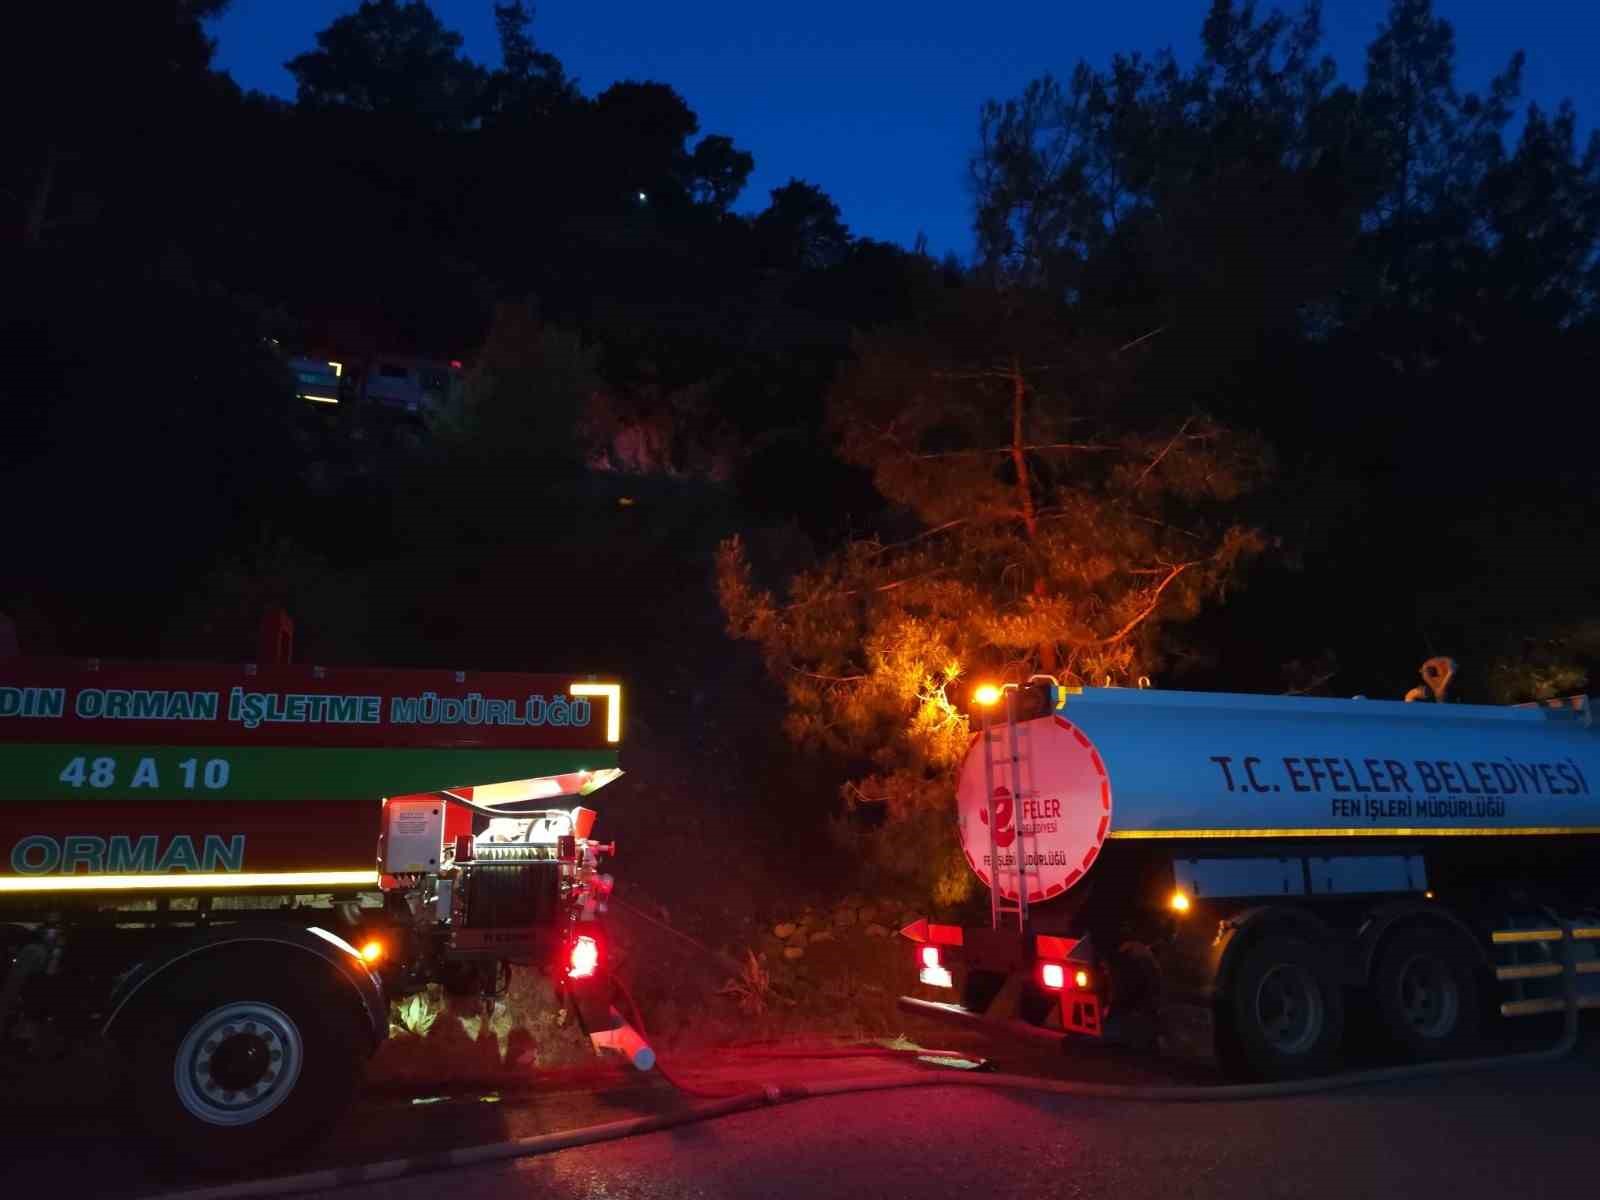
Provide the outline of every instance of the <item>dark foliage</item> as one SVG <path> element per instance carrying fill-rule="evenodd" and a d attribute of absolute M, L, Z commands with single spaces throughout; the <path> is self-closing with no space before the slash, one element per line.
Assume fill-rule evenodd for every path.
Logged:
<path fill-rule="evenodd" d="M 888 617 L 980 618 L 981 629 L 925 626 L 928 673 L 897 659 L 863 724 L 832 747 L 871 760 L 862 728 L 911 729 L 946 666 L 1027 665 L 1185 686 L 1401 695 L 1431 652 L 1463 661 L 1466 695 L 1505 700 L 1585 687 L 1596 650 L 1592 386 L 1600 342 L 1600 143 L 1579 144 L 1574 111 L 1518 110 L 1519 56 L 1478 95 L 1457 87 L 1451 30 L 1427 0 L 1394 0 L 1357 81 L 1341 82 L 1322 51 L 1317 8 L 1286 16 L 1227 0 L 1212 3 L 1198 63 L 1129 54 L 985 107 L 973 156 L 977 260 L 968 268 L 858 237 L 822 190 L 794 179 L 748 219 L 733 212 L 754 161 L 661 81 L 627 81 L 590 96 L 535 39 L 528 5 L 494 4 L 502 62 L 477 64 L 425 3 L 365 0 L 291 61 L 296 101 L 245 93 L 213 68 L 205 23 L 224 0 L 130 0 L 97 7 L 25 4 L 7 16 L 6 143 L 0 165 L 0 326 L 7 334 L 0 496 L 8 516 L 0 599 L 36 649 L 108 654 L 248 654 L 248 615 L 260 602 L 289 602 L 326 658 L 619 671 L 646 683 L 646 718 L 692 731 L 719 683 L 760 691 L 754 660 L 726 641 L 713 581 L 717 544 L 742 532 L 743 559 L 723 558 L 724 597 L 779 670 L 802 731 L 824 700 L 821 675 L 875 674 L 865 655 Z M 294 399 L 281 347 L 468 359 L 467 404 L 457 423 L 424 431 L 355 411 L 324 420 Z M 781 629 L 784 604 L 901 580 L 920 568 L 939 574 L 874 615 L 854 606 Z M 775 727 L 783 698 L 747 709 L 750 737 Z"/>

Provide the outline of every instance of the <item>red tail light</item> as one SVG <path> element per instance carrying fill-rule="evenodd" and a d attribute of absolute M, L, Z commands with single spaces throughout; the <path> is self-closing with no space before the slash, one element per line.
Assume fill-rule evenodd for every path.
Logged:
<path fill-rule="evenodd" d="M 1046 962 L 1041 964 L 1040 973 L 1040 981 L 1045 988 L 1053 990 L 1062 990 L 1066 983 L 1066 974 L 1064 966 L 1058 963 Z"/>
<path fill-rule="evenodd" d="M 944 988 L 953 987 L 952 973 L 942 965 L 939 947 L 935 945 L 922 945 L 919 950 L 919 960 L 920 964 L 919 981 L 926 985 Z"/>
<path fill-rule="evenodd" d="M 576 979 L 593 977 L 598 967 L 600 958 L 599 944 L 595 938 L 586 935 L 577 937 L 573 943 L 569 952 L 568 977 Z"/>

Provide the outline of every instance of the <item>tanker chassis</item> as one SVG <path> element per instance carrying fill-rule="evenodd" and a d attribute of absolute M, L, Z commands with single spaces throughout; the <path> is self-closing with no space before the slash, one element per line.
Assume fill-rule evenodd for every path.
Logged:
<path fill-rule="evenodd" d="M 1600 741 L 1587 699 L 1511 707 L 1062 687 L 1043 675 L 1022 686 L 980 690 L 975 733 L 958 778 L 958 828 L 964 857 L 990 894 L 990 924 L 976 928 L 917 920 L 901 932 L 915 944 L 922 994 L 901 998 L 902 1007 L 937 1017 L 1004 1022 L 1010 1029 L 1063 1042 L 1078 1037 L 1120 1040 L 1218 1063 L 1236 1078 L 1276 1079 L 1324 1072 L 1340 1058 L 1348 1016 L 1416 1060 L 1453 1056 L 1469 1048 L 1494 1010 L 1511 1017 L 1562 1009 L 1562 954 L 1575 958 L 1581 1007 L 1600 1005 Z M 1423 671 L 1441 701 L 1451 666 L 1434 659 Z M 1570 926 L 1566 948 L 1530 931 Z"/>
<path fill-rule="evenodd" d="M 452 994 L 496 995 L 516 963 L 545 971 L 593 1044 L 649 1070 L 653 1052 L 616 1011 L 602 919 L 612 880 L 599 869 L 612 848 L 591 838 L 596 813 L 578 803 L 619 775 L 620 685 L 560 676 L 290 666 L 291 627 L 279 613 L 269 618 L 258 663 L 232 667 L 0 657 L 0 1037 L 6 1074 L 56 1067 L 77 1049 L 108 1049 L 128 1084 L 127 1108 L 166 1157 L 206 1164 L 244 1165 L 315 1137 L 352 1096 L 367 1060 L 389 1033 L 390 1001 L 438 981 Z"/>

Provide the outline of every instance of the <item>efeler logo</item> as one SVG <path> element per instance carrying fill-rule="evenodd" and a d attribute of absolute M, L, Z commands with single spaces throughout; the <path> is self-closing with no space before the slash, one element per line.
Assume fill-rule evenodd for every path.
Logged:
<path fill-rule="evenodd" d="M 1111 783 L 1104 764 L 1087 735 L 1059 716 L 1031 723 L 1031 746 L 1024 789 L 1000 785 L 986 763 L 981 736 L 975 737 L 962 766 L 957 791 L 959 835 L 967 862 L 986 886 L 997 882 L 1003 896 L 1014 899 L 1025 887 L 1029 903 L 1052 898 L 1076 884 L 1092 866 L 1109 831 L 1111 816 Z"/>
<path fill-rule="evenodd" d="M 995 829 L 994 840 L 997 848 L 1008 848 L 1015 839 L 1016 831 L 1014 825 L 1014 804 L 1012 795 L 1008 788 L 1002 785 L 994 788 L 993 806 L 995 814 Z M 981 823 L 987 826 L 989 820 L 987 811 L 981 808 L 978 815 Z"/>

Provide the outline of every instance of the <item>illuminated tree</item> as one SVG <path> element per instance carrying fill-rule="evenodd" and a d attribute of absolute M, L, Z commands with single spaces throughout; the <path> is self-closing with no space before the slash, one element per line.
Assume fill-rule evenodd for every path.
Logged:
<path fill-rule="evenodd" d="M 1035 298 L 964 287 L 946 310 L 915 328 L 866 340 L 831 395 L 830 420 L 842 457 L 870 472 L 890 514 L 875 533 L 855 538 L 774 590 L 760 583 L 744 543 L 734 538 L 722 546 L 717 582 L 731 633 L 757 643 L 788 694 L 790 736 L 872 765 L 846 794 L 885 805 L 893 819 L 945 809 L 954 768 L 967 744 L 966 693 L 978 681 L 1049 671 L 1072 684 L 1134 684 L 1163 662 L 1164 634 L 1222 594 L 1265 539 L 1238 516 L 1239 502 L 1268 466 L 1263 446 L 1194 412 L 1176 419 L 1129 404 L 1126 360 L 1113 349 L 1073 340 L 1057 312 Z"/>

